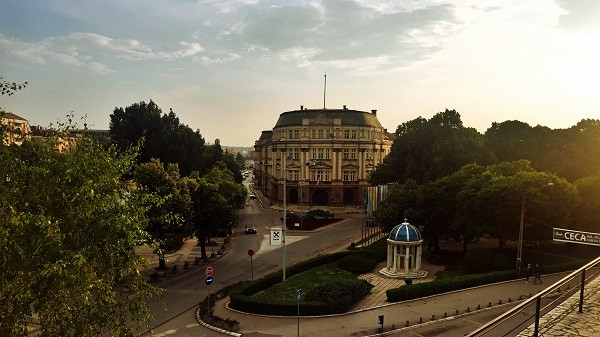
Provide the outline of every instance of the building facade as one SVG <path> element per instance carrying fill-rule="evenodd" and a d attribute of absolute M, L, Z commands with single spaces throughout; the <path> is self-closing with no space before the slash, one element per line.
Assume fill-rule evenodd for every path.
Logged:
<path fill-rule="evenodd" d="M 2 113 L 0 123 L 6 128 L 6 132 L 3 136 L 3 144 L 8 145 L 14 144 L 21 145 L 24 140 L 28 139 L 31 131 L 28 120 L 27 120 L 12 113 Z"/>
<path fill-rule="evenodd" d="M 390 151 L 393 135 L 388 133 L 378 121 L 375 110 L 368 112 L 347 109 L 344 105 L 343 109 L 302 109 L 281 113 L 273 130 L 264 131 L 255 143 L 254 174 L 254 185 L 274 204 L 282 204 L 284 195 L 284 176 L 286 184 L 286 202 L 300 209 L 316 206 L 361 206 L 363 191 L 368 186 L 367 177 Z"/>

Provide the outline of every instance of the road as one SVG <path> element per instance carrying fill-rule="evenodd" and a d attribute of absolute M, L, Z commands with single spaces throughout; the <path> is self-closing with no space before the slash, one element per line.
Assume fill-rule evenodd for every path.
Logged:
<path fill-rule="evenodd" d="M 204 267 L 194 270 L 160 284 L 164 290 L 159 301 L 148 303 L 155 320 L 149 324 L 153 327 L 153 332 L 142 334 L 146 336 L 221 336 L 223 335 L 198 325 L 194 315 L 197 304 L 207 296 L 209 291 L 214 292 L 226 286 L 251 278 L 250 258 L 247 254 L 248 249 L 252 249 L 256 252 L 253 258 L 253 276 L 257 278 L 282 268 L 283 260 L 282 247 L 269 246 L 269 227 L 280 226 L 282 213 L 263 209 L 257 199 L 248 201 L 240 213 L 239 227 L 234 229 L 230 251 L 224 256 L 212 264 L 214 283 L 209 286 L 204 285 L 205 273 Z M 346 246 L 360 234 L 362 216 L 354 214 L 344 214 L 345 220 L 320 231 L 310 233 L 288 230 L 286 242 L 286 265 L 288 266 L 327 251 Z M 257 234 L 244 234 L 244 225 L 248 223 L 254 223 L 257 227 Z"/>

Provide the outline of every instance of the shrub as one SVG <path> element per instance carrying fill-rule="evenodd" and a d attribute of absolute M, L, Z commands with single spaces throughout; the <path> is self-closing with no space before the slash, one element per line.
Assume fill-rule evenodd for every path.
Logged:
<path fill-rule="evenodd" d="M 344 257 L 337 262 L 337 266 L 342 269 L 349 271 L 356 274 L 362 274 L 370 272 L 377 265 L 377 261 L 367 258 L 362 254 L 355 254 Z"/>
<path fill-rule="evenodd" d="M 503 271 L 478 274 L 474 274 L 452 277 L 436 280 L 429 282 L 420 283 L 387 290 L 386 294 L 389 302 L 395 302 L 408 300 L 458 290 L 482 285 L 492 283 L 504 281 L 513 279 L 517 277 L 516 271 L 512 270 Z"/>
<path fill-rule="evenodd" d="M 313 209 L 315 210 L 310 210 L 304 217 L 305 220 L 312 220 L 320 218 L 334 218 L 334 214 L 330 212 L 324 210 L 318 209 Z"/>
<path fill-rule="evenodd" d="M 484 249 L 474 248 L 466 253 L 463 259 L 463 263 L 467 272 L 470 273 L 479 273 L 490 272 L 492 265 L 492 256 L 489 251 Z"/>
<path fill-rule="evenodd" d="M 338 281 L 321 285 L 314 288 L 307 293 L 305 298 L 307 301 L 318 302 L 325 302 L 327 306 L 327 314 L 346 312 L 348 310 L 364 297 L 369 294 L 372 287 L 367 281 L 356 279 L 354 280 L 350 280 Z"/>
<path fill-rule="evenodd" d="M 494 255 L 493 262 L 493 270 L 497 271 L 508 270 L 512 268 L 513 268 L 512 264 L 507 256 L 501 253 L 497 253 Z"/>

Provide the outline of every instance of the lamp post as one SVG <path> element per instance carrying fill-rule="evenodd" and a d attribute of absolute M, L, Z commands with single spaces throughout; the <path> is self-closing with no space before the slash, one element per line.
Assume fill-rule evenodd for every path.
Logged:
<path fill-rule="evenodd" d="M 523 245 L 524 219 L 525 211 L 525 194 L 522 194 L 521 205 L 520 222 L 519 231 L 518 246 L 516 267 L 519 279 L 522 273 L 522 267 Z M 550 182 L 545 185 L 538 188 L 534 191 L 538 191 L 545 187 L 554 185 Z"/>

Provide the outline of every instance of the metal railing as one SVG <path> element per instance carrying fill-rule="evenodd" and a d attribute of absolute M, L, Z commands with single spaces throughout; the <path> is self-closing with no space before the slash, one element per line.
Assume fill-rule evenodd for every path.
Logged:
<path fill-rule="evenodd" d="M 584 266 L 571 273 L 540 292 L 532 296 L 520 304 L 470 333 L 465 336 L 469 337 L 482 336 L 515 336 L 525 328 L 533 324 L 533 336 L 538 337 L 540 329 L 540 317 L 579 291 L 579 313 L 583 312 L 584 293 L 586 284 L 597 276 L 600 270 L 600 256 Z"/>

